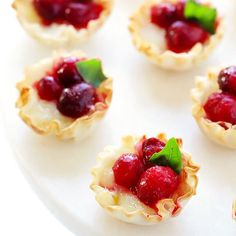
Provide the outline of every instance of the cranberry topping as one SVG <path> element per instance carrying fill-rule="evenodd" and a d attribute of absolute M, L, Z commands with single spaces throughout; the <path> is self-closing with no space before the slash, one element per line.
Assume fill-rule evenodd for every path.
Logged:
<path fill-rule="evenodd" d="M 176 22 L 176 7 L 174 4 L 168 3 L 161 3 L 151 8 L 151 22 L 162 28 L 166 28 L 170 26 L 175 20 Z"/>
<path fill-rule="evenodd" d="M 226 68 L 220 71 L 222 72 L 219 73 L 218 80 L 219 86 L 222 91 L 231 93 L 235 95 L 236 95 L 236 66 L 233 66 Z"/>
<path fill-rule="evenodd" d="M 67 8 L 65 12 L 65 18 L 69 23 L 73 25 L 77 28 L 86 28 L 89 22 L 90 21 L 98 18 L 103 9 L 104 8 L 100 5 L 95 3 L 90 2 L 92 3 L 70 3 Z"/>
<path fill-rule="evenodd" d="M 84 82 L 75 85 L 69 88 L 65 88 L 62 93 L 59 99 L 57 106 L 58 110 L 64 115 L 73 118 L 77 118 L 82 116 L 88 113 L 89 112 L 96 101 L 96 89 L 90 84 Z"/>
<path fill-rule="evenodd" d="M 160 200 L 162 199 L 171 197 L 172 194 L 177 190 L 179 182 L 179 177 L 170 167 L 158 166 L 154 166 L 145 171 L 142 175 L 136 188 L 137 192 L 137 197 L 145 204 L 152 207 Z"/>
<path fill-rule="evenodd" d="M 76 66 L 76 62 L 80 61 L 85 59 L 80 59 L 73 57 L 68 57 L 62 59 L 54 66 L 52 71 L 48 72 L 48 74 L 34 84 L 34 88 L 36 89 L 38 94 L 41 99 L 48 101 L 55 101 L 57 105 L 57 109 L 64 115 L 73 118 L 78 118 L 89 113 L 93 109 L 95 104 L 99 102 L 104 103 L 106 98 L 106 94 L 98 92 L 92 84 L 85 82 L 80 74 L 77 70 Z"/>
<path fill-rule="evenodd" d="M 33 3 L 36 11 L 42 19 L 42 24 L 49 25 L 53 23 L 62 24 L 71 24 L 78 29 L 82 28 L 86 28 L 90 20 L 93 20 L 98 18 L 103 9 L 103 6 L 89 0 L 34 0 Z"/>
<path fill-rule="evenodd" d="M 204 104 L 204 109 L 206 113 L 206 117 L 212 121 L 215 122 L 219 122 L 221 121 L 230 123 L 234 125 L 236 124 L 236 96 L 231 95 L 226 93 L 213 93 L 208 99 L 205 105 Z"/>
<path fill-rule="evenodd" d="M 50 76 L 46 76 L 42 78 L 42 79 L 35 83 L 35 87 L 36 87 L 39 97 L 44 100 L 49 101 L 57 100 L 59 97 L 61 93 L 62 89 L 61 85 L 58 82 L 54 77 Z"/>
<path fill-rule="evenodd" d="M 174 4 L 172 3 L 161 3 L 152 7 L 151 9 L 150 18 L 152 23 L 166 30 L 166 36 L 167 48 L 172 51 L 176 53 L 181 53 L 189 51 L 195 44 L 200 43 L 205 43 L 209 37 L 209 33 L 203 28 L 198 24 L 192 21 L 186 19 L 184 15 L 185 4 L 186 4 L 185 0 L 181 0 Z"/>
<path fill-rule="evenodd" d="M 143 143 L 142 148 L 143 161 L 145 165 L 149 167 L 155 165 L 149 161 L 150 158 L 154 153 L 159 152 L 164 148 L 165 144 L 165 143 L 156 138 L 148 138 L 150 139 L 146 139 Z"/>
<path fill-rule="evenodd" d="M 37 12 L 44 20 L 49 21 L 53 21 L 64 17 L 64 13 L 69 0 L 34 0 L 33 3 L 35 8 Z"/>
<path fill-rule="evenodd" d="M 115 163 L 112 169 L 113 169 L 114 176 L 116 184 L 117 184 L 124 187 L 129 188 L 135 187 L 141 175 L 144 170 L 144 167 L 142 162 L 138 156 L 134 154 L 123 154 Z"/>
<path fill-rule="evenodd" d="M 118 187 L 116 186 L 124 187 L 130 191 L 129 193 L 133 194 L 142 202 L 155 210 L 156 210 L 156 205 L 159 200 L 172 197 L 172 196 L 177 189 L 179 185 L 180 180 L 180 176 L 172 169 L 166 165 L 162 165 L 162 163 L 153 165 L 149 163 L 150 156 L 156 152 L 160 152 L 166 144 L 160 140 L 156 138 L 152 138 L 146 139 L 145 136 L 135 145 L 135 154 L 129 154 L 131 153 L 124 154 L 117 160 L 112 168 L 116 185 L 111 188 L 114 190 Z"/>
<path fill-rule="evenodd" d="M 203 43 L 209 38 L 209 34 L 202 28 L 197 24 L 192 22 L 176 21 L 169 27 L 166 33 L 167 46 L 169 50 L 174 51 L 172 52 L 180 53 L 189 51 L 195 44 L 199 43 Z"/>
<path fill-rule="evenodd" d="M 162 28 L 167 29 L 170 25 L 176 21 L 180 20 L 184 20 L 184 9 L 185 3 L 184 1 L 180 1 L 175 4 L 169 3 L 161 3 L 152 7 L 151 10 L 151 22 Z"/>
<path fill-rule="evenodd" d="M 75 64 L 78 60 L 79 59 L 72 57 L 68 57 L 70 58 L 65 58 L 59 65 L 56 72 L 58 78 L 61 84 L 65 87 L 69 87 L 75 84 L 80 83 L 84 80 L 83 79 L 81 75 L 79 73 L 76 67 L 76 64 Z"/>
<path fill-rule="evenodd" d="M 161 3 L 151 8 L 151 22 L 156 25 L 162 28 L 167 29 L 170 25 L 176 21 L 180 20 L 184 20 L 184 10 L 185 2 L 182 1 L 175 4 L 169 3 Z"/>
<path fill-rule="evenodd" d="M 185 2 L 186 4 L 185 0 L 183 0 L 176 3 L 176 18 L 179 20 L 185 20 L 184 14 Z"/>

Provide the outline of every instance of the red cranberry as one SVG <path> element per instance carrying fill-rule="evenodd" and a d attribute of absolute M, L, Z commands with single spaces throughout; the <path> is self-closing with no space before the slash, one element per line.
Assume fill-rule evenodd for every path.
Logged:
<path fill-rule="evenodd" d="M 46 76 L 43 78 L 35 84 L 39 97 L 44 100 L 50 101 L 57 100 L 61 94 L 62 88 L 58 82 L 54 77 L 50 76 Z"/>
<path fill-rule="evenodd" d="M 153 165 L 155 164 L 150 163 L 149 159 L 154 153 L 159 152 L 164 148 L 165 144 L 165 143 L 156 138 L 148 138 L 150 139 L 146 139 L 143 143 L 142 148 L 143 160 L 145 165 L 149 167 Z"/>
<path fill-rule="evenodd" d="M 231 93 L 235 95 L 236 95 L 236 66 L 232 66 L 227 68 L 226 68 L 221 71 L 218 77 L 218 80 L 219 86 L 222 91 Z"/>
<path fill-rule="evenodd" d="M 179 20 L 185 20 L 184 13 L 185 6 L 186 2 L 187 1 L 183 0 L 176 3 L 176 19 Z"/>
<path fill-rule="evenodd" d="M 95 88 L 91 85 L 87 83 L 81 83 L 73 86 L 69 88 L 64 89 L 59 99 L 57 106 L 58 110 L 64 115 L 73 118 L 77 118 L 87 114 L 91 109 L 91 107 L 95 104 L 96 92 Z"/>
<path fill-rule="evenodd" d="M 144 169 L 143 163 L 142 162 L 137 155 L 133 154 L 123 154 L 115 163 L 112 169 L 114 174 L 115 182 L 119 185 L 128 188 L 135 187 Z"/>
<path fill-rule="evenodd" d="M 209 38 L 209 34 L 205 30 L 195 23 L 192 22 L 176 21 L 168 28 L 166 35 L 167 45 L 168 49 L 172 51 L 177 53 L 188 52 L 195 44 L 199 43 L 203 43 Z"/>
<path fill-rule="evenodd" d="M 145 171 L 141 176 L 136 188 L 137 192 L 137 197 L 145 204 L 149 206 L 154 206 L 159 200 L 171 197 L 172 194 L 177 190 L 179 182 L 179 177 L 170 167 L 158 166 L 154 166 Z"/>
<path fill-rule="evenodd" d="M 77 28 L 86 28 L 90 20 L 93 20 L 98 18 L 103 9 L 102 5 L 95 3 L 91 2 L 85 3 L 75 3 L 75 2 L 69 4 L 65 12 L 65 18 L 69 23 L 73 25 Z"/>
<path fill-rule="evenodd" d="M 176 6 L 170 3 L 161 3 L 151 8 L 151 22 L 157 25 L 162 28 L 166 28 L 170 26 L 176 19 Z"/>
<path fill-rule="evenodd" d="M 208 99 L 205 105 L 204 104 L 204 109 L 206 113 L 207 118 L 214 122 L 219 122 L 221 121 L 230 123 L 234 125 L 236 124 L 236 97 L 232 95 L 224 93 L 213 93 Z"/>
<path fill-rule="evenodd" d="M 76 67 L 76 65 L 75 63 L 79 60 L 76 58 L 71 57 L 69 58 L 65 58 L 62 63 L 61 62 L 58 68 L 56 73 L 61 84 L 65 87 L 69 87 L 75 84 L 80 83 L 84 80 L 83 79 L 79 73 Z"/>
<path fill-rule="evenodd" d="M 56 19 L 63 18 L 64 16 L 65 9 L 67 5 L 69 2 L 69 0 L 34 0 L 33 3 L 36 10 L 39 15 L 45 20 L 52 21 Z"/>
<path fill-rule="evenodd" d="M 151 10 L 151 22 L 162 28 L 166 29 L 174 22 L 180 20 L 184 20 L 184 13 L 185 1 L 180 1 L 175 4 L 169 3 L 162 3 L 152 7 Z"/>

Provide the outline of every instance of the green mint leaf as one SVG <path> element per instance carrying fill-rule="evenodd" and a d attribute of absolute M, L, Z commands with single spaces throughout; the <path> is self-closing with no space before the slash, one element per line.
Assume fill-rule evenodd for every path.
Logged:
<path fill-rule="evenodd" d="M 216 9 L 209 6 L 204 5 L 195 1 L 196 0 L 188 0 L 186 3 L 184 11 L 184 15 L 186 19 L 193 20 L 194 20 L 200 24 L 203 28 L 211 34 L 214 34 L 215 32 L 215 24 L 217 16 L 217 11 Z"/>
<path fill-rule="evenodd" d="M 181 172 L 182 166 L 182 156 L 176 139 L 174 138 L 170 138 L 172 139 L 169 139 L 165 146 L 160 152 L 156 153 L 155 153 L 151 156 L 150 161 L 158 165 L 162 165 L 171 167 L 175 172 L 179 174 Z"/>
<path fill-rule="evenodd" d="M 90 83 L 96 87 L 97 88 L 103 81 L 107 79 L 107 78 L 103 73 L 102 68 L 102 64 L 100 60 L 96 59 L 91 59 L 89 60 L 85 60 L 77 62 L 76 65 L 77 69 L 85 81 Z"/>

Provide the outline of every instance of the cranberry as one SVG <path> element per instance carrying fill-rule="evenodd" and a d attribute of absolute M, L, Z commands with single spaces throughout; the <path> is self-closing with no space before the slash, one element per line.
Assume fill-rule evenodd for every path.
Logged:
<path fill-rule="evenodd" d="M 204 109 L 206 113 L 207 118 L 214 122 L 219 122 L 221 121 L 230 123 L 234 125 L 236 124 L 236 97 L 232 95 L 224 93 L 213 93 L 208 99 L 205 105 L 204 104 Z"/>
<path fill-rule="evenodd" d="M 93 20 L 98 18 L 103 9 L 102 5 L 95 3 L 91 2 L 83 3 L 75 3 L 75 2 L 69 4 L 65 12 L 65 18 L 69 23 L 73 25 L 77 28 L 86 28 L 90 20 Z"/>
<path fill-rule="evenodd" d="M 170 26 L 176 19 L 176 6 L 170 3 L 161 3 L 151 8 L 151 22 L 157 25 L 162 28 L 166 28 Z"/>
<path fill-rule="evenodd" d="M 62 93 L 59 99 L 57 106 L 58 110 L 64 115 L 73 118 L 77 118 L 82 116 L 86 114 L 90 111 L 92 106 L 95 104 L 96 92 L 95 88 L 91 85 L 83 82 L 84 83 L 77 84 L 69 88 L 65 88 Z"/>
<path fill-rule="evenodd" d="M 154 153 L 159 152 L 164 148 L 165 144 L 165 143 L 156 138 L 148 138 L 150 139 L 146 139 L 143 143 L 142 148 L 143 160 L 145 165 L 149 167 L 153 165 L 155 164 L 150 163 L 149 159 Z"/>
<path fill-rule="evenodd" d="M 222 91 L 231 93 L 235 95 L 236 95 L 236 66 L 232 66 L 227 68 L 226 68 L 221 71 L 218 77 L 218 80 L 219 86 Z"/>
<path fill-rule="evenodd" d="M 65 17 L 64 16 L 65 9 L 70 0 L 34 0 L 33 3 L 35 8 L 37 12 L 44 20 L 51 21 Z"/>
<path fill-rule="evenodd" d="M 112 169 L 114 174 L 115 182 L 119 185 L 128 188 L 134 187 L 137 183 L 144 169 L 143 163 L 142 162 L 137 155 L 133 154 L 123 154 L 115 163 Z"/>
<path fill-rule="evenodd" d="M 177 190 L 179 182 L 179 177 L 170 167 L 158 166 L 154 166 L 145 171 L 141 176 L 136 188 L 137 192 L 137 197 L 145 204 L 149 206 L 154 206 L 159 200 L 163 199 L 168 198 Z"/>
<path fill-rule="evenodd" d="M 176 16 L 177 20 L 185 20 L 184 13 L 185 6 L 186 2 L 183 0 L 176 3 Z"/>
<path fill-rule="evenodd" d="M 83 79 L 81 75 L 79 73 L 76 67 L 76 62 L 79 60 L 76 58 L 71 57 L 69 58 L 65 58 L 62 63 L 61 62 L 58 68 L 56 73 L 61 84 L 65 87 L 69 87 L 75 84 L 80 83 L 84 80 Z"/>
<path fill-rule="evenodd" d="M 170 25 L 176 21 L 180 20 L 184 20 L 184 13 L 185 1 L 180 1 L 175 4 L 169 3 L 162 3 L 152 7 L 151 10 L 151 22 L 162 28 L 167 29 Z"/>
<path fill-rule="evenodd" d="M 176 21 L 169 27 L 166 33 L 167 46 L 169 50 L 174 51 L 172 52 L 180 53 L 189 51 L 195 44 L 199 43 L 203 43 L 209 38 L 209 34 L 205 30 L 195 23 L 192 22 Z"/>
<path fill-rule="evenodd" d="M 58 82 L 54 77 L 50 76 L 45 76 L 40 80 L 37 82 L 36 82 L 35 86 L 37 90 L 39 97 L 44 100 L 50 101 L 57 100 L 61 94 L 62 88 Z"/>

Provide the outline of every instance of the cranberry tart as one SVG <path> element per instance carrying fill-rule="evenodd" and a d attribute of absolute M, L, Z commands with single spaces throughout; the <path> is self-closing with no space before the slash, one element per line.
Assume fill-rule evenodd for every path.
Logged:
<path fill-rule="evenodd" d="M 180 70 L 184 70 L 189 69 L 200 62 L 207 58 L 210 53 L 220 41 L 223 35 L 222 32 L 222 21 L 218 15 L 217 10 L 209 4 L 205 4 L 194 0 L 147 0 L 130 18 L 131 22 L 129 27 L 134 45 L 139 51 L 147 56 L 152 62 L 165 69 Z"/>
<path fill-rule="evenodd" d="M 193 104 L 192 113 L 196 121 L 203 132 L 212 140 L 227 147 L 236 148 L 236 66 L 231 66 L 224 68 L 214 68 L 208 71 L 207 76 L 197 77 L 196 80 L 196 85 L 192 92 L 192 96 Z"/>
<path fill-rule="evenodd" d="M 91 132 L 96 125 L 104 116 L 109 107 L 112 96 L 112 80 L 104 75 L 100 60 L 96 59 L 87 59 L 83 53 L 79 52 L 68 55 L 57 54 L 50 58 L 41 61 L 27 68 L 25 74 L 25 79 L 18 84 L 17 87 L 20 93 L 17 103 L 19 110 L 19 114 L 23 121 L 39 134 L 48 135 L 54 135 L 62 139 L 72 138 L 76 137 L 81 139 Z"/>
<path fill-rule="evenodd" d="M 112 0 L 15 0 L 13 6 L 17 12 L 17 16 L 24 29 L 33 37 L 43 43 L 55 47 L 60 47 L 64 46 L 69 47 L 86 40 L 93 33 L 104 23 L 111 11 L 112 5 Z"/>
<path fill-rule="evenodd" d="M 155 138 L 146 138 L 146 136 L 127 136 L 122 139 L 122 143 L 120 147 L 107 147 L 103 152 L 98 155 L 97 162 L 97 166 L 92 170 L 93 178 L 91 189 L 95 192 L 97 202 L 109 213 L 114 217 L 120 220 L 130 223 L 144 225 L 156 224 L 168 218 L 176 216 L 181 211 L 183 204 L 195 194 L 198 181 L 196 174 L 199 168 L 191 160 L 191 156 L 182 150 L 182 140 L 173 138 L 167 140 L 165 134 L 160 134 Z"/>

